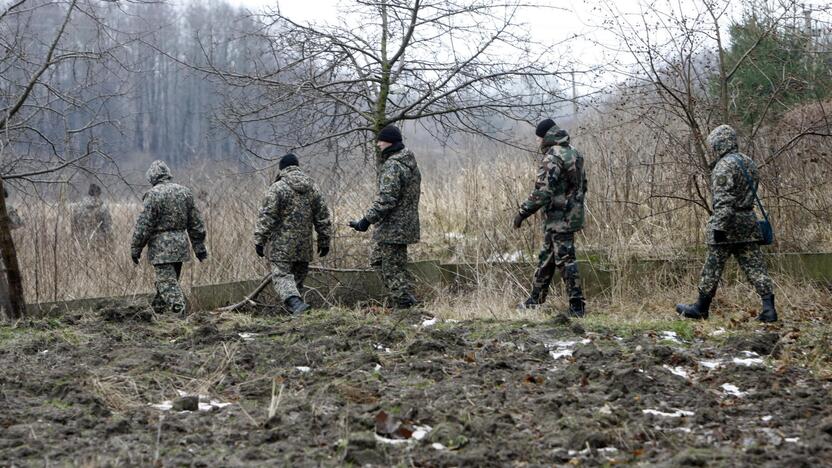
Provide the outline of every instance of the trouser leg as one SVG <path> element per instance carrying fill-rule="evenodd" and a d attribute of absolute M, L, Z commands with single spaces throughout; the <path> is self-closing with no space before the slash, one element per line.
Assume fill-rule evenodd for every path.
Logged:
<path fill-rule="evenodd" d="M 185 310 L 185 298 L 179 283 L 179 278 L 181 273 L 182 263 L 168 263 L 164 264 L 154 265 L 156 281 L 156 290 L 157 292 L 152 304 L 155 310 L 158 307 L 162 309 L 167 308 L 176 313 L 183 313 Z"/>
<path fill-rule="evenodd" d="M 772 281 L 768 273 L 764 258 L 758 244 L 749 243 L 741 246 L 736 249 L 734 254 L 741 268 L 745 274 L 749 282 L 751 282 L 760 297 L 765 297 L 771 295 L 773 291 Z"/>
<path fill-rule="evenodd" d="M 582 300 L 583 296 L 580 276 L 577 263 L 574 242 L 574 233 L 565 233 L 563 234 L 555 234 L 553 242 L 554 262 L 556 268 L 560 271 L 562 279 L 566 287 L 570 300 Z"/>
<path fill-rule="evenodd" d="M 271 262 L 272 270 L 272 281 L 275 291 L 282 303 L 288 298 L 294 296 L 300 297 L 297 283 L 293 271 L 293 262 Z"/>
<path fill-rule="evenodd" d="M 412 298 L 413 282 L 412 276 L 407 269 L 408 257 L 407 244 L 399 244 L 377 243 L 371 255 L 371 265 L 379 273 L 386 288 L 394 300 L 398 301 Z"/>
<path fill-rule="evenodd" d="M 699 289 L 700 294 L 705 296 L 712 297 L 715 295 L 719 282 L 727 260 L 731 254 L 731 248 L 727 246 L 721 246 L 711 245 L 709 248 L 703 268 L 700 276 Z"/>

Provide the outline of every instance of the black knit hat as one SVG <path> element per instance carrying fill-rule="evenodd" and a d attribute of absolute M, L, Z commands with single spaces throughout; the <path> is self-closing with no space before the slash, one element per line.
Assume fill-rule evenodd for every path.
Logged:
<path fill-rule="evenodd" d="M 299 166 L 299 162 L 297 157 L 294 154 L 290 153 L 285 155 L 280 159 L 279 164 L 279 169 L 281 170 L 289 166 Z"/>
<path fill-rule="evenodd" d="M 556 126 L 556 123 L 552 119 L 548 118 L 540 122 L 539 122 L 536 128 L 535 133 L 538 137 L 543 138 L 546 134 L 551 128 Z"/>
<path fill-rule="evenodd" d="M 396 126 L 391 124 L 386 126 L 380 131 L 378 135 L 377 140 L 391 143 L 395 143 L 402 142 L 403 140 L 400 130 Z"/>

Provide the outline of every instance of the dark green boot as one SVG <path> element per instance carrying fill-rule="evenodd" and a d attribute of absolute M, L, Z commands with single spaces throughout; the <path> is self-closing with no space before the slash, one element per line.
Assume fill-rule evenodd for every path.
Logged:
<path fill-rule="evenodd" d="M 776 322 L 778 319 L 774 301 L 774 294 L 769 294 L 769 295 L 762 297 L 762 311 L 756 319 L 761 322 L 768 323 Z"/>
<path fill-rule="evenodd" d="M 707 295 L 700 293 L 697 302 L 693 304 L 676 304 L 676 311 L 685 318 L 697 320 L 706 320 L 709 316 L 709 309 L 712 300 L 712 296 Z"/>

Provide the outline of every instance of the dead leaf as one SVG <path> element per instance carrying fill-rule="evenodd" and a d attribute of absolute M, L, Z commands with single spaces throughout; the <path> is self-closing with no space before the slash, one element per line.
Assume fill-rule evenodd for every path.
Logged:
<path fill-rule="evenodd" d="M 383 436 L 395 439 L 410 439 L 413 433 L 413 429 L 398 418 L 382 410 L 375 416 L 376 433 Z"/>
<path fill-rule="evenodd" d="M 464 362 L 472 363 L 476 362 L 476 357 L 474 352 L 468 352 L 470 353 L 466 353 L 463 357 Z"/>

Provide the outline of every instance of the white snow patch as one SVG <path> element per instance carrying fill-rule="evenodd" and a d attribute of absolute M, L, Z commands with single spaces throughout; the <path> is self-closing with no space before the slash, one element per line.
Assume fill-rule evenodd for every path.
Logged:
<path fill-rule="evenodd" d="M 439 443 L 434 443 L 430 446 L 436 450 L 445 450 L 446 448 L 443 444 Z"/>
<path fill-rule="evenodd" d="M 577 341 L 566 340 L 568 341 L 557 341 L 545 344 L 545 347 L 550 350 L 549 352 L 553 359 L 557 360 L 561 358 L 570 356 L 574 353 L 572 348 L 579 342 Z"/>
<path fill-rule="evenodd" d="M 297 366 L 294 368 L 303 373 L 307 373 L 311 372 L 312 369 L 310 367 L 304 366 Z"/>
<path fill-rule="evenodd" d="M 714 336 L 719 336 L 724 334 L 728 332 L 723 328 L 721 328 L 721 327 L 716 330 L 715 330 L 709 335 Z"/>
<path fill-rule="evenodd" d="M 784 438 L 785 442 L 792 443 L 798 443 L 800 439 L 799 437 L 793 437 L 791 438 Z"/>
<path fill-rule="evenodd" d="M 766 415 L 768 416 L 764 416 L 760 419 L 764 422 L 768 422 L 772 420 L 774 418 L 770 415 Z"/>
<path fill-rule="evenodd" d="M 215 400 L 211 400 L 207 403 L 201 401 L 198 405 L 198 411 L 210 411 L 216 408 L 218 409 L 226 407 L 232 404 L 228 403 L 220 402 Z"/>
<path fill-rule="evenodd" d="M 738 358 L 734 357 L 732 361 L 734 364 L 739 365 L 751 367 L 754 366 L 763 366 L 765 361 L 761 358 Z"/>
<path fill-rule="evenodd" d="M 752 351 L 743 351 L 740 353 L 748 357 L 759 357 L 761 356 L 757 353 Z"/>
<path fill-rule="evenodd" d="M 374 348 L 377 350 L 382 351 L 386 353 L 390 353 L 391 352 L 390 348 L 386 347 L 385 347 L 380 343 L 378 343 L 374 345 Z"/>
<path fill-rule="evenodd" d="M 424 320 L 421 324 L 421 327 L 429 327 L 436 324 L 438 321 L 438 319 L 434 317 L 434 318 Z"/>
<path fill-rule="evenodd" d="M 523 252 L 518 250 L 514 252 L 508 253 L 496 253 L 491 255 L 487 260 L 489 262 L 493 262 L 497 263 L 502 262 L 517 262 L 523 260 L 524 258 Z"/>
<path fill-rule="evenodd" d="M 572 355 L 573 354 L 573 350 L 569 349 L 557 349 L 559 350 L 554 350 L 550 351 L 550 355 L 551 355 L 553 359 L 557 360 L 564 357 L 568 357 Z"/>
<path fill-rule="evenodd" d="M 705 367 L 709 369 L 715 369 L 720 367 L 723 365 L 722 361 L 716 360 L 702 360 L 704 361 L 699 361 L 699 365 Z"/>
<path fill-rule="evenodd" d="M 465 238 L 466 236 L 465 234 L 457 232 L 448 232 L 444 234 L 447 239 L 457 240 L 461 240 Z"/>
<path fill-rule="evenodd" d="M 644 409 L 642 414 L 652 414 L 657 416 L 670 417 L 674 418 L 683 417 L 694 416 L 695 412 L 684 410 L 676 410 L 675 412 L 671 413 L 650 409 Z"/>
<path fill-rule="evenodd" d="M 410 443 L 414 441 L 419 441 L 424 439 L 429 434 L 432 429 L 430 426 L 413 426 L 414 431 L 409 439 L 393 439 L 382 436 L 376 433 L 375 436 L 376 440 L 380 442 L 392 445 L 397 445 Z M 438 450 L 434 443 L 434 448 Z"/>
<path fill-rule="evenodd" d="M 608 405 L 610 404 L 605 404 L 603 407 L 599 408 L 598 412 L 601 414 L 609 415 L 612 414 L 612 408 Z"/>
<path fill-rule="evenodd" d="M 172 409 L 172 401 L 168 400 L 167 400 L 157 404 L 150 404 L 148 405 L 152 407 L 162 411 L 168 411 Z"/>
<path fill-rule="evenodd" d="M 49 353 L 49 350 L 48 349 L 44 349 L 44 350 L 38 352 L 38 354 L 43 355 L 45 355 Z"/>
<path fill-rule="evenodd" d="M 241 332 L 243 333 L 238 333 L 238 336 L 244 340 L 242 341 L 248 341 L 246 342 L 252 341 L 255 339 L 253 338 L 259 335 L 257 333 Z"/>
<path fill-rule="evenodd" d="M 376 364 L 375 368 L 374 369 L 375 372 L 380 372 L 382 368 L 383 367 L 379 364 Z"/>
<path fill-rule="evenodd" d="M 727 394 L 738 397 L 743 397 L 748 393 L 742 391 L 736 386 L 732 384 L 724 383 L 721 387 Z"/>
<path fill-rule="evenodd" d="M 676 332 L 672 331 L 662 331 L 660 334 L 661 338 L 665 340 L 671 341 L 677 343 L 682 343 L 682 342 L 679 338 Z"/>
<path fill-rule="evenodd" d="M 688 379 L 688 374 L 686 370 L 682 367 L 679 366 L 675 367 L 671 367 L 667 365 L 662 366 L 673 374 L 681 377 L 685 379 Z"/>

